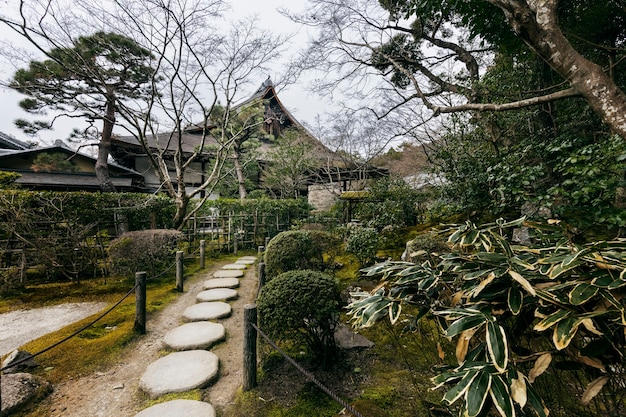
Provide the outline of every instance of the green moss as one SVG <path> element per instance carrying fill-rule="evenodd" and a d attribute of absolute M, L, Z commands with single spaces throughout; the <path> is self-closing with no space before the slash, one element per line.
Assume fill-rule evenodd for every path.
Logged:
<path fill-rule="evenodd" d="M 183 399 L 184 400 L 189 400 L 202 401 L 202 390 L 198 389 L 177 393 L 171 393 L 160 396 L 155 399 L 149 399 L 146 394 L 142 394 L 145 398 L 142 409 L 148 408 L 155 405 L 166 402 L 170 401 Z"/>

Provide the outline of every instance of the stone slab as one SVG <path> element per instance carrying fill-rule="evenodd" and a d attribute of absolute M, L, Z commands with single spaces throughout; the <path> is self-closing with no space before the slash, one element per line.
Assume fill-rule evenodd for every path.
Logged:
<path fill-rule="evenodd" d="M 52 392 L 52 385 L 40 377 L 32 375 L 28 373 L 14 373 L 3 375 L 0 381 L 0 388 L 2 395 L 0 409 L 0 415 L 7 416 L 24 408 L 34 404 Z"/>
<path fill-rule="evenodd" d="M 218 278 L 239 278 L 244 276 L 244 271 L 242 270 L 218 270 L 213 273 L 213 277 Z"/>
<path fill-rule="evenodd" d="M 251 265 L 255 263 L 256 261 L 256 259 L 240 258 L 239 259 L 235 261 L 235 264 Z"/>
<path fill-rule="evenodd" d="M 227 303 L 219 301 L 214 302 L 204 302 L 193 305 L 187 308 L 183 313 L 182 317 L 184 322 L 191 322 L 213 320 L 230 316 L 232 312 L 232 307 Z"/>
<path fill-rule="evenodd" d="M 215 343 L 224 339 L 226 335 L 225 329 L 222 324 L 205 321 L 199 321 L 182 325 L 169 331 L 163 338 L 163 343 L 165 346 L 178 351 L 201 349 L 207 349 Z"/>
<path fill-rule="evenodd" d="M 238 293 L 236 290 L 227 288 L 217 288 L 199 292 L 196 296 L 196 302 L 204 302 L 221 301 L 233 299 L 238 297 Z"/>
<path fill-rule="evenodd" d="M 216 415 L 214 408 L 211 404 L 205 402 L 193 400 L 178 399 L 158 404 L 143 410 L 134 416 L 137 417 L 215 417 Z"/>
<path fill-rule="evenodd" d="M 157 360 L 149 365 L 140 380 L 139 384 L 140 388 L 152 398 L 156 398 L 167 393 L 182 392 L 204 387 L 218 375 L 219 369 L 219 359 L 214 353 L 204 350 L 192 350 L 172 353 Z"/>
<path fill-rule="evenodd" d="M 237 288 L 240 284 L 238 278 L 215 278 L 207 280 L 203 283 L 203 289 L 205 290 L 219 288 Z"/>
<path fill-rule="evenodd" d="M 256 261 L 257 259 L 257 257 L 255 256 L 243 256 L 237 259 L 242 260 L 251 260 Z"/>
<path fill-rule="evenodd" d="M 249 265 L 233 263 L 231 264 L 227 264 L 222 266 L 221 269 L 226 270 L 243 270 L 247 268 L 248 266 Z"/>

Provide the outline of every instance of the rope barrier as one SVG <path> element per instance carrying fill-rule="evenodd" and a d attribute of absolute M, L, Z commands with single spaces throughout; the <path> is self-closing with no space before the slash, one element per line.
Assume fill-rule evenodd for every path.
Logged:
<path fill-rule="evenodd" d="M 254 323 L 250 323 L 262 337 L 292 365 L 318 387 L 335 401 L 341 405 L 355 417 L 364 417 L 361 413 L 356 410 L 328 388 L 321 383 L 316 377 L 306 370 L 282 350 Z"/>
<path fill-rule="evenodd" d="M 76 336 L 80 333 L 93 325 L 107 315 L 129 296 L 134 292 L 137 287 L 137 283 L 117 302 L 103 313 L 95 319 L 72 334 L 68 336 L 48 347 L 36 353 L 22 359 L 10 365 L 0 368 L 0 372 L 5 370 L 16 366 L 21 364 L 42 354 L 58 346 Z"/>

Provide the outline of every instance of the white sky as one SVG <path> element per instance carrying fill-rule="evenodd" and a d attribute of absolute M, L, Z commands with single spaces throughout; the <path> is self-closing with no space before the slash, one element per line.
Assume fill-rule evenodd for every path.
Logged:
<path fill-rule="evenodd" d="M 300 28 L 288 19 L 277 12 L 278 7 L 285 7 L 292 11 L 301 11 L 306 3 L 302 0 L 230 0 L 233 18 L 254 15 L 258 16 L 261 28 L 284 33 L 290 33 L 300 30 L 289 50 L 294 52 L 306 42 L 307 37 L 304 29 Z M 0 86 L 0 131 L 24 141 L 36 140 L 44 144 L 51 144 L 57 139 L 66 139 L 74 122 L 65 122 L 57 125 L 53 131 L 41 133 L 38 138 L 29 137 L 15 127 L 14 120 L 19 118 L 32 119 L 30 115 L 19 108 L 18 102 L 24 97 L 14 91 Z M 306 90 L 306 80 L 302 80 L 297 84 L 293 85 L 279 92 L 279 97 L 283 103 L 300 122 L 312 124 L 316 115 L 323 113 L 327 104 L 321 99 L 309 94 Z M 9 80 L 15 70 L 15 63 L 9 63 L 4 59 L 0 57 L 0 80 L 5 81 Z M 20 42 L 20 38 L 2 25 L 0 32 L 0 41 Z M 9 1 L 5 0 L 0 0 L 0 8 L 8 7 Z M 251 81 L 255 84 L 261 85 L 265 78 Z M 279 73 L 281 69 L 277 69 L 276 74 L 267 74 L 271 77 Z"/>

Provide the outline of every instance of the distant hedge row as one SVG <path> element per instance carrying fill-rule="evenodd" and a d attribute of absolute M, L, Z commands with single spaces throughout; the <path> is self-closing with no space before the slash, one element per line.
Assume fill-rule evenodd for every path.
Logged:
<path fill-rule="evenodd" d="M 133 193 L 99 193 L 77 192 L 28 191 L 20 190 L 0 190 L 0 223 L 13 222 L 16 215 L 32 221 L 57 222 L 65 222 L 69 221 L 80 224 L 91 224 L 97 221 L 108 227 L 113 227 L 117 217 L 123 217 L 129 226 L 130 230 L 139 230 L 149 228 L 171 228 L 173 216 L 175 212 L 175 206 L 172 200 L 162 196 Z"/>
<path fill-rule="evenodd" d="M 282 219 L 289 219 L 293 220 L 306 218 L 312 209 L 312 207 L 306 199 L 285 199 L 277 200 L 262 198 L 260 199 L 247 199 L 243 200 L 237 199 L 220 199 L 206 202 L 204 206 L 198 213 L 199 216 L 206 216 L 211 214 L 210 208 L 217 208 L 220 214 L 225 215 L 229 214 L 238 215 L 259 215 L 274 216 L 278 215 Z"/>

